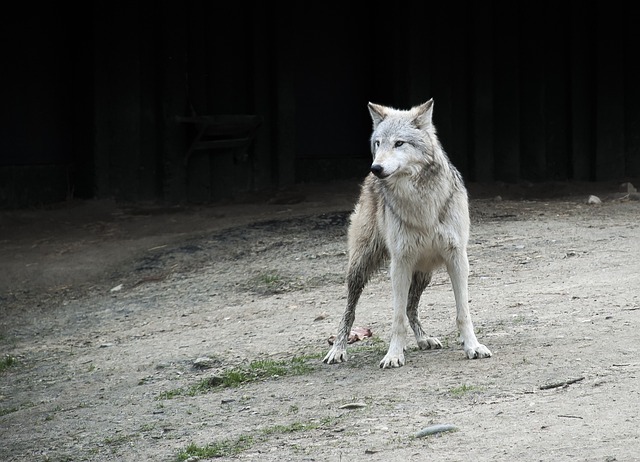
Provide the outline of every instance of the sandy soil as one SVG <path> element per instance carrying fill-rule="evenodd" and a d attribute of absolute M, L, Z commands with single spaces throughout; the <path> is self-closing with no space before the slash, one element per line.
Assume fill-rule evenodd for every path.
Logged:
<path fill-rule="evenodd" d="M 470 185 L 472 233 L 469 249 L 471 309 L 479 340 L 493 351 L 491 359 L 467 360 L 456 341 L 453 296 L 446 272 L 437 273 L 419 305 L 425 326 L 445 344 L 443 350 L 418 351 L 410 338 L 405 367 L 383 371 L 377 366 L 386 349 L 391 320 L 389 281 L 384 270 L 364 290 L 354 325 L 371 329 L 374 336 L 351 344 L 348 363 L 326 366 L 321 360 L 338 325 L 345 304 L 346 226 L 357 192 L 357 181 L 323 185 L 307 185 L 266 197 L 241 198 L 235 203 L 179 207 L 80 201 L 36 210 L 0 211 L 0 461 L 192 461 L 218 455 L 217 460 L 306 461 L 376 460 L 383 461 L 632 461 L 640 454 L 638 323 L 640 319 L 640 200 L 619 191 L 618 184 Z M 259 363 L 284 365 L 284 371 L 231 387 L 219 383 L 233 371 L 246 371 Z M 416 438 L 416 432 L 435 424 L 453 424 L 457 430 Z M 585 204 L 590 193 L 603 199 L 600 205 Z M 296 360 L 306 367 L 295 371 Z"/>

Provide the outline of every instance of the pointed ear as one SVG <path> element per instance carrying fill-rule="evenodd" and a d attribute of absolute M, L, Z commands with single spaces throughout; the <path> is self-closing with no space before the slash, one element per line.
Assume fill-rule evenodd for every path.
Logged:
<path fill-rule="evenodd" d="M 383 106 L 369 102 L 368 107 L 373 123 L 374 131 L 379 124 L 386 116 L 386 108 Z"/>
<path fill-rule="evenodd" d="M 416 115 L 414 120 L 416 125 L 419 129 L 423 130 L 432 124 L 433 105 L 434 105 L 433 99 L 431 99 L 426 102 L 414 108 Z"/>

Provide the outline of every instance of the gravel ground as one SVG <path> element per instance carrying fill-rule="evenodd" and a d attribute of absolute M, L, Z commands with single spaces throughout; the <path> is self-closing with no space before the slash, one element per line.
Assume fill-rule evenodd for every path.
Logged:
<path fill-rule="evenodd" d="M 454 300 L 447 274 L 437 273 L 419 306 L 425 326 L 444 343 L 443 350 L 419 351 L 411 338 L 404 368 L 384 370 L 378 368 L 391 330 L 391 301 L 388 275 L 382 270 L 366 288 L 358 308 L 355 326 L 371 329 L 373 336 L 351 344 L 348 363 L 327 366 L 322 362 L 345 305 L 346 229 L 358 186 L 355 181 L 325 185 L 308 185 L 262 198 L 246 197 L 233 203 L 175 207 L 104 202 L 75 202 L 35 210 L 0 211 L 0 461 L 171 461 L 186 460 L 335 461 L 357 459 L 388 461 L 432 460 L 451 461 L 632 461 L 640 454 L 637 326 L 640 319 L 640 202 L 612 185 L 471 185 L 470 305 L 479 340 L 493 351 L 493 358 L 468 361 L 456 341 Z M 417 437 L 419 430 L 438 424 L 455 426 L 455 430 Z M 587 205 L 590 193 L 602 198 L 602 204 Z"/>

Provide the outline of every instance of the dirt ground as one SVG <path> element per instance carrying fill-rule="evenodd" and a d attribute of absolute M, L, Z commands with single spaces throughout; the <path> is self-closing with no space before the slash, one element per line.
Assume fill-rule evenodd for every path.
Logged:
<path fill-rule="evenodd" d="M 321 363 L 345 306 L 346 227 L 358 190 L 357 181 L 304 186 L 269 196 L 241 198 L 233 203 L 182 207 L 85 201 L 0 214 L 0 461 L 176 461 L 180 460 L 339 461 L 631 461 L 640 459 L 640 361 L 638 357 L 640 309 L 640 200 L 619 190 L 619 184 L 470 185 L 472 229 L 469 248 L 471 309 L 479 340 L 493 351 L 491 359 L 467 360 L 456 341 L 454 299 L 446 272 L 436 274 L 419 307 L 425 326 L 444 343 L 441 350 L 419 351 L 411 337 L 404 368 L 382 370 L 378 367 L 390 333 L 391 305 L 388 275 L 383 270 L 364 290 L 354 326 L 370 328 L 374 336 L 350 344 L 348 362 L 332 366 Z M 284 366 L 282 371 L 232 386 L 221 379 L 260 363 Z M 437 423 L 454 425 L 456 430 L 418 438 L 415 433 Z M 586 204 L 591 193 L 602 199 L 602 204 Z"/>

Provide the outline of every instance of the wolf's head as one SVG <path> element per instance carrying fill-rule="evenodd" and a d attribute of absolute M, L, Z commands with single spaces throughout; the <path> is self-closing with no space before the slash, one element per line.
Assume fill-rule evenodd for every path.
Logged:
<path fill-rule="evenodd" d="M 434 126 L 432 122 L 433 99 L 408 110 L 400 110 L 372 103 L 367 104 L 373 121 L 373 132 L 371 138 L 371 149 L 373 157 L 371 172 L 379 178 L 383 179 L 395 176 L 401 176 L 417 174 L 433 161 L 433 154 L 441 150 Z"/>

